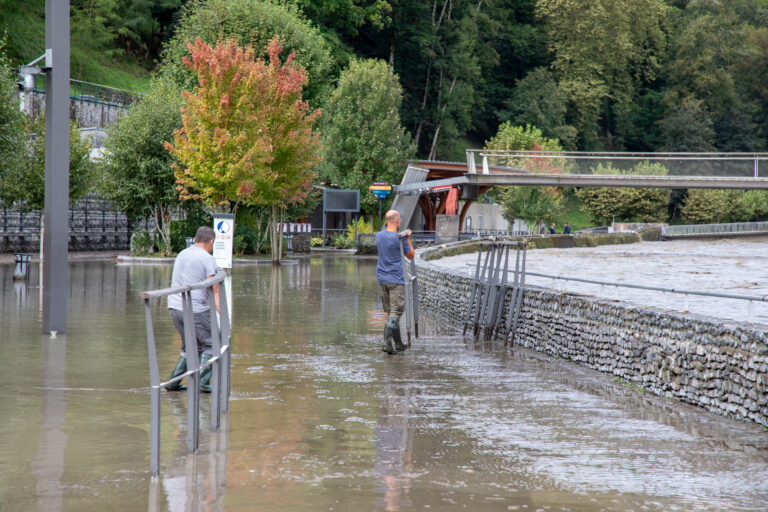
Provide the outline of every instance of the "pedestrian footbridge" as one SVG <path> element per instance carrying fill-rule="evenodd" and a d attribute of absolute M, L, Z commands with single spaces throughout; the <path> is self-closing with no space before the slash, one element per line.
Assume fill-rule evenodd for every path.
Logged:
<path fill-rule="evenodd" d="M 768 190 L 768 153 L 637 153 L 468 150 L 466 163 L 452 162 L 419 161 L 409 165 L 401 184 L 394 187 L 396 194 L 393 205 L 404 217 L 404 225 L 419 205 L 428 225 L 437 214 L 446 213 L 460 214 L 461 222 L 470 203 L 492 187 L 499 186 L 612 187 L 686 189 L 698 188 L 747 190 L 751 189 Z M 448 198 L 451 189 L 457 189 L 459 198 L 466 201 L 462 211 L 447 212 L 451 202 Z"/>

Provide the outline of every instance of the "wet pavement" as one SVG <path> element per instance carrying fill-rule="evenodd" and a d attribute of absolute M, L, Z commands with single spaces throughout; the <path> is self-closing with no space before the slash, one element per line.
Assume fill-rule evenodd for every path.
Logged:
<path fill-rule="evenodd" d="M 603 246 L 594 248 L 538 249 L 527 252 L 527 267 L 528 271 L 557 276 L 583 278 L 608 282 L 721 293 L 726 294 L 768 297 L 768 237 L 750 237 L 734 239 L 712 240 L 684 240 Z M 702 315 L 732 321 L 768 324 L 768 302 L 753 302 L 751 311 L 748 301 L 658 292 L 528 276 L 525 283 L 564 291 L 618 300 L 644 306 Z M 476 253 L 435 260 L 436 265 L 474 275 L 477 258 Z"/>
<path fill-rule="evenodd" d="M 491 345 L 471 345 L 437 319 L 427 318 L 412 349 L 400 356 L 386 356 L 379 349 L 384 319 L 376 300 L 375 261 L 325 255 L 282 267 L 254 266 L 235 268 L 233 279 L 233 354 L 231 410 L 218 434 L 208 432 L 208 399 L 203 397 L 200 448 L 196 455 L 186 455 L 186 397 L 180 393 L 162 394 L 161 479 L 153 483 L 149 476 L 149 391 L 144 318 L 137 292 L 168 285 L 171 266 L 117 266 L 110 262 L 71 262 L 70 331 L 54 341 L 40 335 L 39 292 L 35 267 L 29 285 L 13 285 L 13 265 L 0 265 L 0 339 L 4 363 L 0 389 L 0 511 L 116 510 L 185 511 L 427 510 L 714 511 L 766 510 L 768 494 L 768 432 L 756 426 L 722 418 L 689 406 L 653 397 L 598 373 L 518 348 L 505 351 Z M 169 372 L 178 355 L 178 339 L 162 303 L 152 306 L 162 374 Z"/>

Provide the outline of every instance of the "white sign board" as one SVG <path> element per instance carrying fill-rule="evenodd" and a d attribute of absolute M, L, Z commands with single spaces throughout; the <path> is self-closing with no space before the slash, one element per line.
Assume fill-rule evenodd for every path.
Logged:
<path fill-rule="evenodd" d="M 213 248 L 213 255 L 216 260 L 217 266 L 221 269 L 232 269 L 233 242 L 234 234 L 234 214 L 221 214 L 214 214 L 213 219 L 213 227 L 216 235 Z"/>

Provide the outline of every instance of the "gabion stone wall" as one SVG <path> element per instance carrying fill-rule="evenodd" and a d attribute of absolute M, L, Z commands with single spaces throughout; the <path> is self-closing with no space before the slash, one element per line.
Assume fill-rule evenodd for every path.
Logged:
<path fill-rule="evenodd" d="M 292 240 L 291 242 L 292 248 L 291 252 L 298 254 L 301 253 L 309 253 L 311 250 L 311 233 L 294 233 L 292 236 Z"/>
<path fill-rule="evenodd" d="M 657 395 L 696 405 L 725 416 L 755 422 L 768 428 L 768 326 L 756 324 L 745 325 L 721 322 L 698 316 L 637 307 L 615 301 L 566 294 L 526 285 L 520 323 L 513 343 L 550 355 L 566 359 L 614 376 Z M 419 251 L 417 262 L 420 307 L 451 321 L 459 328 L 465 317 L 472 280 L 465 275 L 449 271 L 423 259 L 424 251 Z"/>
<path fill-rule="evenodd" d="M 69 239 L 69 251 L 104 251 L 125 250 L 129 248 L 130 230 L 135 229 L 154 229 L 154 223 L 152 219 L 130 226 L 125 215 L 112 209 L 108 201 L 92 196 L 82 199 L 68 211 Z M 33 253 L 39 252 L 41 212 L 36 210 L 26 211 L 13 208 L 0 208 L 0 253 L 28 252 Z"/>

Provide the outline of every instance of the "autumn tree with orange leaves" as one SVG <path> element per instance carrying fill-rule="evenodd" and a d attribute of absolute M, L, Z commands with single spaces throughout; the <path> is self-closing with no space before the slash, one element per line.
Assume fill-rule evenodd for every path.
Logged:
<path fill-rule="evenodd" d="M 286 206 L 303 201 L 309 191 L 313 167 L 319 160 L 320 145 L 319 134 L 313 132 L 313 126 L 321 112 L 312 112 L 302 98 L 302 89 L 307 83 L 307 72 L 294 62 L 294 53 L 289 54 L 283 65 L 280 59 L 282 47 L 276 36 L 267 47 L 268 60 L 254 59 L 254 48 L 240 48 L 234 40 L 222 41 L 213 48 L 199 39 L 188 46 L 192 58 L 184 58 L 184 65 L 196 73 L 199 85 L 192 92 L 183 92 L 182 129 L 174 131 L 174 143 L 165 146 L 180 162 L 173 167 L 181 199 L 201 199 L 215 211 L 236 211 L 241 204 L 268 208 L 273 263 L 278 264 L 282 248 L 282 237 L 277 228 Z"/>

